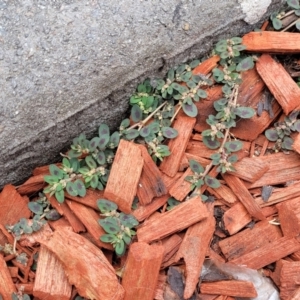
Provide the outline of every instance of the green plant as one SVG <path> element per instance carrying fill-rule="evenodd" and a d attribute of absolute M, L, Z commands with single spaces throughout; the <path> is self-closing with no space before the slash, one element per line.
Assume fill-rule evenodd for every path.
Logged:
<path fill-rule="evenodd" d="M 61 217 L 56 209 L 50 209 L 50 203 L 44 195 L 40 192 L 39 197 L 36 201 L 31 201 L 28 203 L 28 207 L 34 215 L 32 219 L 29 220 L 25 218 L 21 218 L 16 224 L 12 225 L 6 225 L 6 229 L 13 234 L 14 238 L 14 244 L 12 248 L 8 247 L 1 247 L 2 251 L 5 251 L 16 255 L 16 242 L 20 239 L 23 234 L 31 234 L 40 230 L 47 221 L 48 220 L 56 220 Z M 26 264 L 27 260 L 22 253 L 18 255 L 17 259 L 19 259 L 21 263 Z"/>
<path fill-rule="evenodd" d="M 44 193 L 49 193 L 50 196 L 55 195 L 57 201 L 61 203 L 64 202 L 64 189 L 72 196 L 77 196 L 84 197 L 86 194 L 86 189 L 90 187 L 96 189 L 102 190 L 106 184 L 108 177 L 111 164 L 112 164 L 116 149 L 119 143 L 120 137 L 119 132 L 114 132 L 111 136 L 109 128 L 106 124 L 101 124 L 98 131 L 100 136 L 95 137 L 90 140 L 86 139 L 85 135 L 83 134 L 73 140 L 73 144 L 71 145 L 71 149 L 63 159 L 61 168 L 53 164 L 49 166 L 50 175 L 45 176 L 44 179 L 49 185 L 44 189 Z"/>
<path fill-rule="evenodd" d="M 135 217 L 130 214 L 126 214 L 117 211 L 118 207 L 115 203 L 105 199 L 99 199 L 97 202 L 98 207 L 101 212 L 101 216 L 105 217 L 104 219 L 100 219 L 99 222 L 100 226 L 104 229 L 106 233 L 100 237 L 100 240 L 106 243 L 111 243 L 113 246 L 117 255 L 121 256 L 125 253 L 126 245 L 129 245 L 131 243 L 132 237 L 137 233 L 132 229 L 139 224 Z"/>
<path fill-rule="evenodd" d="M 31 299 L 29 295 L 27 294 L 25 294 L 21 291 L 16 292 L 18 293 L 13 293 L 11 297 L 12 300 L 29 300 Z"/>
<path fill-rule="evenodd" d="M 181 203 L 181 201 L 179 201 L 172 197 L 170 197 L 167 202 L 168 205 L 167 205 L 166 209 L 169 210 L 173 209 L 175 207 Z"/>
<path fill-rule="evenodd" d="M 295 14 L 296 16 L 300 16 L 300 7 L 299 0 L 287 0 L 286 2 L 290 10 L 287 12 L 284 11 L 273 13 L 270 17 L 272 24 L 272 25 L 275 30 L 279 30 L 282 29 L 283 26 L 282 19 L 292 14 Z M 286 30 L 292 27 L 293 26 L 295 26 L 297 30 L 300 30 L 300 18 L 299 18 L 293 22 L 286 28 L 284 29 Z"/>
<path fill-rule="evenodd" d="M 299 111 L 293 111 L 290 115 L 285 117 L 283 121 L 276 122 L 274 125 L 274 128 L 271 128 L 265 131 L 265 135 L 269 141 L 275 142 L 273 149 L 276 152 L 280 151 L 281 149 L 286 150 L 292 150 L 293 139 L 290 136 L 292 132 L 300 132 L 300 120 L 297 118 L 299 114 Z"/>

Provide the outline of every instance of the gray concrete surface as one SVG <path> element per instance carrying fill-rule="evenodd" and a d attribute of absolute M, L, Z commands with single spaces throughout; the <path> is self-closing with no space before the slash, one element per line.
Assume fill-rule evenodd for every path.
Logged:
<path fill-rule="evenodd" d="M 56 161 L 60 151 L 67 148 L 74 137 L 84 131 L 89 137 L 94 133 L 101 122 L 106 122 L 113 128 L 118 125 L 128 108 L 128 98 L 138 83 L 148 76 L 163 76 L 170 66 L 201 56 L 211 49 L 214 42 L 223 37 L 237 36 L 249 31 L 282 5 L 280 0 L 116 0 L 0 0 L 0 170 L 0 187 L 9 182 L 17 184 L 30 175 L 34 167 Z"/>

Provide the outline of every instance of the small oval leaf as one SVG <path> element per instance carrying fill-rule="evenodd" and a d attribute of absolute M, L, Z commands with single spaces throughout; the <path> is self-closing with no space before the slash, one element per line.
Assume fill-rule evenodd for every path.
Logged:
<path fill-rule="evenodd" d="M 204 168 L 195 160 L 191 159 L 190 161 L 189 159 L 189 165 L 191 169 L 194 173 L 200 174 L 204 172 Z"/>
<path fill-rule="evenodd" d="M 51 175 L 58 177 L 60 179 L 62 179 L 63 178 L 65 173 L 59 168 L 54 164 L 50 164 L 52 165 L 49 165 L 49 170 Z"/>
<path fill-rule="evenodd" d="M 87 164 L 90 169 L 95 169 L 97 168 L 97 164 L 91 156 L 87 156 L 85 159 L 86 164 Z"/>
<path fill-rule="evenodd" d="M 72 182 L 67 182 L 66 189 L 66 190 L 68 193 L 69 194 L 72 196 L 78 196 L 78 192 L 77 191 L 74 187 L 74 183 Z"/>
<path fill-rule="evenodd" d="M 269 141 L 277 141 L 277 140 L 279 137 L 277 131 L 274 129 L 269 129 L 265 131 L 265 135 Z"/>
<path fill-rule="evenodd" d="M 255 110 L 253 108 L 249 107 L 237 107 L 234 112 L 235 112 L 235 114 L 241 118 L 245 118 L 246 119 L 250 118 L 255 115 Z"/>
<path fill-rule="evenodd" d="M 131 110 L 131 116 L 132 120 L 136 123 L 142 120 L 143 114 L 143 113 L 141 109 L 138 105 L 133 105 L 132 109 Z"/>
<path fill-rule="evenodd" d="M 62 190 L 58 191 L 55 192 L 55 197 L 59 203 L 63 203 L 64 201 L 64 191 Z"/>
<path fill-rule="evenodd" d="M 171 127 L 163 127 L 162 129 L 162 133 L 164 137 L 171 139 L 175 138 L 176 136 L 177 138 L 178 133 L 179 132 L 175 129 Z"/>
<path fill-rule="evenodd" d="M 79 196 L 82 197 L 84 197 L 86 194 L 86 189 L 84 183 L 79 179 L 77 179 L 74 183 L 74 189 L 76 189 L 76 192 L 77 190 Z"/>
<path fill-rule="evenodd" d="M 216 140 L 212 140 L 211 138 L 212 137 L 206 136 L 204 137 L 203 138 L 203 143 L 210 149 L 216 149 L 220 147 L 220 143 L 219 141 L 215 139 Z"/>
<path fill-rule="evenodd" d="M 126 139 L 131 140 L 132 140 L 139 136 L 140 134 L 140 132 L 138 130 L 134 129 L 129 129 L 131 130 L 127 130 L 126 133 Z"/>
<path fill-rule="evenodd" d="M 43 212 L 43 206 L 40 204 L 36 202 L 29 202 L 28 204 L 28 208 L 35 214 L 40 214 L 40 216 Z"/>
<path fill-rule="evenodd" d="M 101 226 L 105 231 L 106 232 L 112 234 L 116 234 L 120 232 L 121 230 L 121 229 L 116 219 L 112 217 L 108 217 L 104 219 L 101 219 L 98 221 Z"/>
<path fill-rule="evenodd" d="M 243 143 L 240 141 L 230 141 L 225 143 L 225 148 L 230 152 L 235 152 L 241 150 L 243 146 Z"/>
<path fill-rule="evenodd" d="M 236 69 L 237 72 L 245 71 L 253 68 L 254 66 L 254 62 L 252 57 L 248 57 L 244 58 L 237 66 Z"/>
<path fill-rule="evenodd" d="M 186 103 L 185 102 L 182 106 L 183 110 L 187 116 L 188 115 L 190 117 L 196 117 L 198 113 L 198 110 L 195 104 L 193 103 L 190 105 Z"/>
<path fill-rule="evenodd" d="M 99 209 L 102 213 L 110 212 L 116 210 L 117 210 L 118 206 L 114 202 L 104 199 L 100 199 L 98 200 L 97 201 L 97 205 Z"/>
<path fill-rule="evenodd" d="M 205 176 L 204 180 L 205 184 L 212 188 L 216 188 L 220 187 L 220 182 L 216 179 L 208 175 L 206 176 Z"/>

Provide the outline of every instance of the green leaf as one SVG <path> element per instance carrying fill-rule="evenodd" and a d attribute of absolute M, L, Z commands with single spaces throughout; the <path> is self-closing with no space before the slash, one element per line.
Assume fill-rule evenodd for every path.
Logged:
<path fill-rule="evenodd" d="M 118 146 L 120 141 L 120 136 L 119 132 L 115 131 L 117 132 L 115 132 L 111 135 L 109 143 L 110 145 L 113 144 L 114 146 L 114 148 Z"/>
<path fill-rule="evenodd" d="M 225 52 L 220 53 L 220 57 L 223 59 L 225 59 L 229 57 L 229 55 L 230 55 L 228 51 L 223 51 Z"/>
<path fill-rule="evenodd" d="M 70 168 L 71 166 L 70 161 L 65 157 L 63 157 L 62 162 L 62 163 L 65 167 Z"/>
<path fill-rule="evenodd" d="M 99 137 L 105 136 L 109 136 L 110 134 L 110 130 L 107 124 L 101 124 L 99 127 L 98 134 L 99 132 Z"/>
<path fill-rule="evenodd" d="M 78 193 L 74 186 L 74 183 L 69 181 L 70 182 L 67 182 L 66 186 L 66 190 L 68 193 L 69 194 L 72 196 L 78 196 Z"/>
<path fill-rule="evenodd" d="M 246 49 L 246 46 L 244 45 L 237 45 L 233 46 L 234 51 L 235 50 L 242 51 Z"/>
<path fill-rule="evenodd" d="M 130 236 L 125 233 L 123 235 L 123 239 L 125 243 L 125 244 L 129 245 L 131 242 L 131 236 Z"/>
<path fill-rule="evenodd" d="M 85 159 L 86 164 L 87 164 L 90 169 L 95 169 L 97 168 L 97 164 L 91 156 L 87 156 Z"/>
<path fill-rule="evenodd" d="M 177 137 L 178 133 L 179 132 L 175 129 L 171 127 L 162 127 L 162 130 L 161 128 L 163 136 L 167 138 L 172 139 L 176 137 Z"/>
<path fill-rule="evenodd" d="M 82 154 L 82 153 L 77 151 L 73 149 L 69 151 L 68 152 L 68 156 L 72 158 L 76 158 L 81 156 Z"/>
<path fill-rule="evenodd" d="M 98 221 L 101 226 L 105 231 L 106 232 L 112 234 L 118 234 L 121 230 L 121 229 L 116 219 L 112 217 L 106 217 L 108 218 L 98 220 Z"/>
<path fill-rule="evenodd" d="M 136 123 L 142 120 L 143 116 L 143 113 L 141 109 L 138 105 L 133 105 L 132 109 L 131 110 L 131 116 L 132 120 Z"/>
<path fill-rule="evenodd" d="M 219 70 L 221 69 L 215 68 L 213 70 L 213 77 L 217 82 L 221 82 L 224 78 L 224 74 L 223 71 Z"/>
<path fill-rule="evenodd" d="M 212 140 L 211 137 L 207 136 L 206 136 L 204 137 L 203 138 L 203 143 L 210 149 L 216 149 L 220 147 L 220 142 L 217 140 Z"/>
<path fill-rule="evenodd" d="M 252 57 L 247 57 L 245 58 L 241 61 L 240 62 L 237 66 L 236 69 L 237 72 L 245 71 L 253 68 L 254 66 L 254 62 Z"/>
<path fill-rule="evenodd" d="M 129 118 L 124 119 L 121 123 L 120 126 L 121 127 L 125 128 L 124 129 L 128 127 L 129 127 L 130 123 L 130 122 Z"/>
<path fill-rule="evenodd" d="M 228 162 L 233 163 L 237 162 L 238 160 L 238 156 L 234 154 L 234 155 L 229 156 L 227 160 Z"/>
<path fill-rule="evenodd" d="M 105 234 L 101 236 L 100 239 L 102 242 L 109 243 L 114 243 L 119 239 L 113 234 Z"/>
<path fill-rule="evenodd" d="M 102 213 L 105 213 L 117 210 L 118 206 L 114 202 L 104 199 L 101 199 L 97 200 L 97 205 L 99 209 Z"/>
<path fill-rule="evenodd" d="M 221 44 L 216 46 L 215 50 L 219 53 L 223 53 L 223 52 L 227 51 L 227 43 L 225 44 Z"/>
<path fill-rule="evenodd" d="M 272 20 L 272 24 L 275 30 L 280 30 L 282 27 L 282 21 L 276 18 L 273 18 Z"/>
<path fill-rule="evenodd" d="M 95 151 L 98 145 L 99 145 L 100 139 L 99 137 L 94 137 L 89 143 L 89 147 L 88 147 L 91 152 Z"/>
<path fill-rule="evenodd" d="M 299 2 L 299 0 L 287 0 L 287 4 L 292 8 L 296 9 L 297 11 L 300 7 Z"/>
<path fill-rule="evenodd" d="M 201 89 L 198 89 L 197 94 L 200 98 L 205 99 L 203 98 L 207 98 L 207 94 L 205 90 Z"/>
<path fill-rule="evenodd" d="M 55 197 L 59 203 L 63 203 L 64 201 L 64 191 L 62 190 L 58 191 L 55 192 Z"/>
<path fill-rule="evenodd" d="M 216 179 L 208 175 L 206 176 L 205 176 L 204 180 L 205 184 L 212 188 L 216 188 L 220 187 L 220 182 Z"/>
<path fill-rule="evenodd" d="M 59 182 L 60 179 L 56 176 L 46 175 L 44 176 L 44 180 L 46 183 L 53 184 Z"/>
<path fill-rule="evenodd" d="M 33 213 L 37 214 L 41 214 L 40 215 L 43 213 L 43 206 L 40 204 L 36 202 L 30 202 L 28 203 L 28 207 Z"/>
<path fill-rule="evenodd" d="M 103 150 L 104 148 L 105 150 L 106 145 L 107 145 L 110 139 L 110 138 L 109 134 L 104 135 L 104 134 L 99 137 L 98 147 Z M 99 131 L 100 133 L 100 128 Z"/>
<path fill-rule="evenodd" d="M 54 221 L 59 219 L 61 216 L 56 209 L 53 209 L 49 210 L 49 211 L 45 213 L 45 218 L 48 220 Z"/>
<path fill-rule="evenodd" d="M 168 204 L 167 210 L 170 210 L 181 203 L 181 202 L 172 197 L 170 197 L 167 202 Z"/>
<path fill-rule="evenodd" d="M 277 141 L 277 140 L 279 137 L 277 131 L 278 130 L 273 129 L 269 129 L 265 131 L 265 135 L 269 141 Z"/>
<path fill-rule="evenodd" d="M 300 29 L 300 21 L 297 21 L 295 24 L 296 27 L 299 31 Z"/>
<path fill-rule="evenodd" d="M 243 143 L 242 142 L 237 140 L 238 141 L 230 141 L 225 143 L 225 148 L 230 152 L 235 152 L 241 150 L 243 146 Z"/>
<path fill-rule="evenodd" d="M 103 151 L 99 151 L 96 155 L 96 157 L 95 157 L 99 165 L 104 165 L 106 162 L 106 157 L 104 152 Z"/>
<path fill-rule="evenodd" d="M 254 109 L 250 107 L 237 107 L 234 111 L 235 114 L 241 118 L 243 118 L 247 119 L 253 117 L 256 113 Z"/>
<path fill-rule="evenodd" d="M 132 228 L 138 225 L 139 223 L 135 217 L 133 215 L 129 214 L 120 213 L 119 219 L 123 226 L 124 225 L 125 227 Z"/>
<path fill-rule="evenodd" d="M 125 132 L 126 139 L 131 140 L 132 140 L 139 136 L 140 134 L 140 132 L 136 129 L 129 129 L 131 130 L 126 130 L 126 134 Z"/>
<path fill-rule="evenodd" d="M 148 125 L 152 133 L 156 133 L 160 131 L 160 127 L 159 123 L 155 121 Z"/>
<path fill-rule="evenodd" d="M 293 142 L 294 142 L 292 138 L 285 136 L 287 137 L 284 137 L 282 144 L 282 148 L 287 150 L 291 150 L 293 149 L 292 146 Z"/>
<path fill-rule="evenodd" d="M 91 180 L 90 183 L 91 187 L 95 189 L 96 189 L 98 185 L 99 179 L 97 175 L 93 175 Z"/>
<path fill-rule="evenodd" d="M 118 256 L 120 256 L 124 255 L 126 249 L 125 244 L 123 240 L 120 240 L 117 244 L 116 242 L 115 251 Z"/>
<path fill-rule="evenodd" d="M 193 103 L 190 105 L 186 103 L 183 103 L 182 108 L 186 115 L 190 117 L 196 117 L 198 113 L 198 110 L 195 104 Z"/>
<path fill-rule="evenodd" d="M 196 59 L 198 60 L 193 60 L 189 65 L 192 69 L 196 68 L 200 63 L 200 60 Z"/>
<path fill-rule="evenodd" d="M 74 183 L 74 189 L 79 193 L 77 194 L 81 197 L 84 197 L 86 194 L 86 189 L 84 183 L 79 179 L 77 179 Z"/>
<path fill-rule="evenodd" d="M 174 79 L 175 74 L 174 69 L 170 69 L 168 72 L 167 76 L 169 80 L 170 79 L 172 82 Z"/>
<path fill-rule="evenodd" d="M 295 15 L 300 16 L 300 10 L 296 10 L 294 11 Z"/>
<path fill-rule="evenodd" d="M 242 42 L 242 38 L 238 37 L 234 37 L 230 39 L 235 45 L 237 44 L 241 44 Z"/>
<path fill-rule="evenodd" d="M 140 130 L 140 136 L 144 137 L 144 138 L 148 136 L 151 132 L 151 128 L 149 125 L 144 127 Z"/>
<path fill-rule="evenodd" d="M 189 165 L 191 169 L 194 173 L 200 174 L 204 172 L 204 168 L 195 160 L 191 159 L 190 161 L 189 159 Z"/>
<path fill-rule="evenodd" d="M 64 177 L 65 173 L 64 171 L 59 168 L 54 164 L 50 164 L 52 165 L 49 165 L 49 170 L 51 175 L 56 176 L 60 179 L 62 179 Z"/>

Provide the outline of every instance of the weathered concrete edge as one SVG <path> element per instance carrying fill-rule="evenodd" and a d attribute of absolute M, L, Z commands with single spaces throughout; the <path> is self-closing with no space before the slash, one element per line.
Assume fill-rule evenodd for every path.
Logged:
<path fill-rule="evenodd" d="M 60 160 L 59 153 L 68 148 L 74 137 L 79 135 L 83 130 L 89 138 L 94 135 L 102 119 L 101 111 L 99 111 L 99 118 L 91 121 L 87 127 L 86 120 L 91 110 L 94 113 L 99 110 L 98 103 L 103 101 L 113 105 L 119 102 L 120 108 L 123 104 L 128 110 L 128 100 L 138 83 L 148 77 L 163 77 L 170 67 L 183 62 L 204 56 L 212 47 L 215 42 L 222 38 L 235 35 L 240 36 L 252 30 L 262 24 L 263 20 L 266 20 L 270 13 L 269 12 L 281 6 L 281 4 L 272 4 L 262 18 L 262 21 L 255 24 L 249 24 L 242 20 L 246 16 L 241 16 L 241 18 L 236 20 L 230 20 L 226 26 L 206 33 L 199 37 L 197 42 L 184 48 L 180 49 L 170 57 L 162 58 L 158 58 L 151 70 L 141 71 L 139 75 L 129 79 L 123 85 L 97 102 L 74 114 L 41 132 L 32 142 L 31 147 L 26 146 L 21 142 L 18 148 L 8 149 L 1 159 L 5 163 L 1 168 L 0 188 L 7 183 L 19 184 L 31 175 L 32 170 L 37 166 L 54 162 Z M 126 115 L 126 111 L 120 110 L 118 117 L 112 116 L 108 116 L 108 124 L 113 130 Z M 47 146 L 48 141 L 59 136 L 60 141 L 55 148 Z M 14 160 L 14 164 L 9 163 Z M 230 30 L 231 34 L 226 33 Z M 46 151 L 47 155 L 43 155 Z"/>

